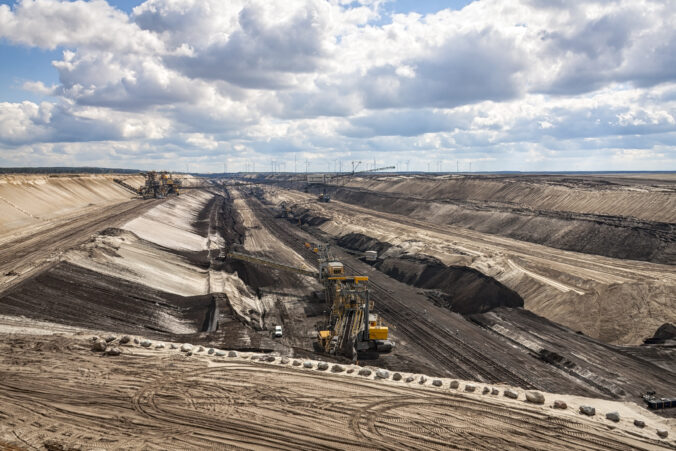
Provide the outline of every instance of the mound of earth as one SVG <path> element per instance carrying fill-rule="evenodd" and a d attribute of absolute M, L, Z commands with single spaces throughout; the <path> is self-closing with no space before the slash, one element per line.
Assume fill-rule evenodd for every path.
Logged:
<path fill-rule="evenodd" d="M 668 341 L 672 340 L 676 340 L 676 326 L 670 323 L 665 323 L 657 329 L 654 335 L 650 338 L 645 340 L 645 344 L 663 344 Z"/>
<path fill-rule="evenodd" d="M 391 245 L 358 233 L 352 233 L 339 238 L 338 244 L 349 249 L 362 251 L 377 250 L 382 257 L 373 265 L 378 269 L 393 278 L 416 287 L 435 291 L 429 294 L 436 303 L 453 311 L 464 315 L 486 312 L 498 307 L 523 307 L 524 301 L 518 294 L 493 278 L 488 276 L 473 268 L 461 266 L 448 266 L 433 257 L 406 255 L 395 256 L 396 252 L 387 252 L 383 255 L 384 250 L 390 249 Z"/>

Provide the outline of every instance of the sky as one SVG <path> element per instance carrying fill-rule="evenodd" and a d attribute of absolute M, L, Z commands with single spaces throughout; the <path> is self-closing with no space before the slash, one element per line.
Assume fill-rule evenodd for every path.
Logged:
<path fill-rule="evenodd" d="M 92 166 L 201 172 L 345 170 L 358 160 L 361 168 L 390 166 L 410 171 L 549 171 L 676 170 L 676 0 L 625 0 L 429 0 L 180 0 L 114 1 L 0 0 L 0 166 Z"/>

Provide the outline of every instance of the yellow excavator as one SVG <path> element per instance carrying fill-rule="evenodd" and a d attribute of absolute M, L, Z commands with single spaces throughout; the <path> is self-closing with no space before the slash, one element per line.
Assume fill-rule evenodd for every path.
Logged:
<path fill-rule="evenodd" d="M 315 245 L 304 243 L 318 255 L 319 265 L 318 272 L 279 263 L 274 261 L 237 252 L 228 252 L 226 257 L 242 260 L 278 269 L 315 277 L 323 284 L 327 303 L 330 308 L 330 313 L 324 328 L 318 331 L 317 338 L 319 347 L 326 353 L 356 359 L 359 352 L 374 352 L 383 353 L 390 352 L 396 344 L 389 339 L 389 331 L 377 314 L 373 313 L 374 305 L 369 296 L 368 277 L 346 275 L 344 265 L 332 256 L 328 245 Z"/>

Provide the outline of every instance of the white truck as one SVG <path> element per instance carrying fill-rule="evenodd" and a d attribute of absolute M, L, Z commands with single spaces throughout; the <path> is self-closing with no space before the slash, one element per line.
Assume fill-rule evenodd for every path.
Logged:
<path fill-rule="evenodd" d="M 273 336 L 276 338 L 280 338 L 283 336 L 282 327 L 283 326 L 277 325 L 276 325 L 274 329 Z"/>

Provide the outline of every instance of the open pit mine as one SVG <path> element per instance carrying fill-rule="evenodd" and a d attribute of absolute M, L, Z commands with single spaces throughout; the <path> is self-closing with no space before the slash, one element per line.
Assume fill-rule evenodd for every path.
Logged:
<path fill-rule="evenodd" d="M 149 172 L 135 175 L 4 174 L 0 178 L 0 449 L 417 449 L 468 449 L 627 450 L 676 449 L 676 177 L 672 174 L 530 175 L 270 174 L 206 177 Z"/>

